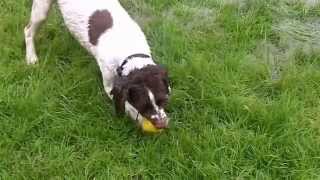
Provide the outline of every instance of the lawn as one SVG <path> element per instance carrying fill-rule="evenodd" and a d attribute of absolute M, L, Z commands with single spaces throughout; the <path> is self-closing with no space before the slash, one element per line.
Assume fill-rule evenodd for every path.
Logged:
<path fill-rule="evenodd" d="M 320 3 L 316 0 L 128 0 L 121 0 L 123 4 L 144 30 L 152 48 L 155 59 L 169 69 L 173 91 L 168 110 L 171 118 L 170 129 L 158 135 L 148 136 L 142 134 L 128 118 L 116 116 L 111 102 L 104 93 L 99 70 L 94 60 L 66 30 L 59 12 L 55 4 L 46 23 L 41 29 L 36 41 L 40 62 L 35 66 L 26 66 L 25 58 L 23 28 L 27 23 L 31 7 L 31 0 L 1 0 L 0 6 L 0 179 L 217 179 L 320 179 Z"/>

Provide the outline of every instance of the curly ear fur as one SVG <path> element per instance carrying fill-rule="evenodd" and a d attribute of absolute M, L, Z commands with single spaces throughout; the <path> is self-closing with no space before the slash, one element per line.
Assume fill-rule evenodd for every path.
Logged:
<path fill-rule="evenodd" d="M 124 77 L 119 77 L 114 80 L 114 85 L 112 90 L 111 93 L 113 96 L 113 101 L 114 99 L 116 113 L 119 115 L 123 115 L 125 112 L 125 102 L 127 99 L 127 90 L 126 85 L 127 79 Z"/>

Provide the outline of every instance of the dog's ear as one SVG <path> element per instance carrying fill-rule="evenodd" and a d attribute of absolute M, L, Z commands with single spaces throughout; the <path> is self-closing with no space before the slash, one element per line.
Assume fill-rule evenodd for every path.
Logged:
<path fill-rule="evenodd" d="M 114 99 L 116 113 L 119 115 L 123 115 L 125 112 L 125 102 L 127 99 L 127 91 L 128 91 L 126 86 L 127 80 L 125 77 L 117 77 L 114 81 L 113 89 L 112 89 L 111 93 L 113 96 L 113 101 Z"/>

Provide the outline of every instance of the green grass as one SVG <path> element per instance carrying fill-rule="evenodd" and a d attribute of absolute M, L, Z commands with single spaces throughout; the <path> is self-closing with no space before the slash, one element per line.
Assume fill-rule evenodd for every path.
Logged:
<path fill-rule="evenodd" d="M 34 66 L 27 66 L 24 59 L 23 28 L 27 23 L 31 6 L 31 0 L 7 0 L 0 3 L 0 179 L 127 179 L 309 179 L 320 179 L 320 54 L 320 26 L 320 5 L 301 0 L 143 0 L 136 1 L 122 0 L 124 5 L 143 28 L 148 38 L 157 61 L 169 68 L 172 81 L 173 93 L 168 110 L 172 120 L 168 131 L 156 136 L 145 136 L 126 118 L 116 118 L 112 104 L 103 91 L 99 70 L 93 58 L 67 32 L 56 6 L 50 13 L 50 17 L 37 36 L 37 47 L 40 63 Z"/>

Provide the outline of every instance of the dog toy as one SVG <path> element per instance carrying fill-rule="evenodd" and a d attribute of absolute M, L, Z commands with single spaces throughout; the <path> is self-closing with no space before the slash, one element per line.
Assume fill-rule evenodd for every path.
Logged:
<path fill-rule="evenodd" d="M 145 118 L 144 117 L 142 124 L 142 129 L 144 132 L 151 133 L 160 133 L 162 130 L 155 127 L 150 120 L 149 120 Z"/>

